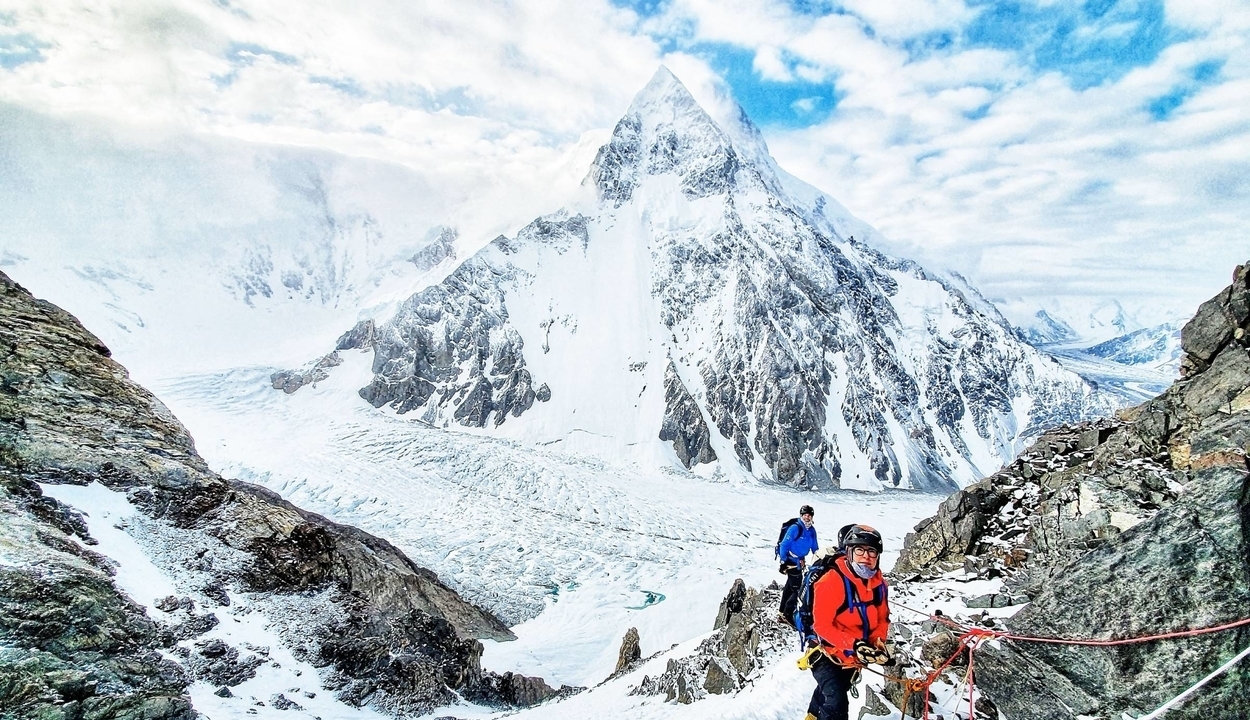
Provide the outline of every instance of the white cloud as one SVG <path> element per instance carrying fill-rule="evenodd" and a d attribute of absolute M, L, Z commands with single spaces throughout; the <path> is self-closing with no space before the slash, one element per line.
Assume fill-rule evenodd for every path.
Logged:
<path fill-rule="evenodd" d="M 514 145 L 519 137 L 550 146 L 573 141 L 588 128 L 610 124 L 659 63 L 659 50 L 651 40 L 633 32 L 634 16 L 604 3 L 570 2 L 503 6 L 483 0 L 421 6 L 378 1 L 358 3 L 349 10 L 328 0 L 305 2 L 238 0 L 228 4 L 144 0 L 107 3 L 98 8 L 27 0 L 11 10 L 17 28 L 49 44 L 44 62 L 27 63 L 0 75 L 0 99 L 56 115 L 90 113 L 144 123 L 173 125 L 198 131 L 286 141 L 291 135 L 323 134 L 318 144 L 351 152 L 368 142 L 343 142 L 346 135 L 382 132 L 410 163 L 429 161 L 429 132 L 438 129 L 442 146 L 460 142 L 456 152 L 468 156 Z"/>
<path fill-rule="evenodd" d="M 753 62 L 753 69 L 764 79 L 784 82 L 792 79 L 792 74 L 783 59 L 779 48 L 772 46 L 765 46 L 757 49 Z"/>
<path fill-rule="evenodd" d="M 472 185 L 477 178 L 521 183 L 536 169 L 556 164 L 587 129 L 610 127 L 662 60 L 704 101 L 719 105 L 716 76 L 696 52 L 712 44 L 729 44 L 753 54 L 753 69 L 762 79 L 836 83 L 840 104 L 825 123 L 800 130 L 770 129 L 767 142 L 783 167 L 825 190 L 896 241 L 894 249 L 928 264 L 958 269 L 993 295 L 1072 293 L 1160 299 L 1182 313 L 1224 281 L 1229 266 L 1245 256 L 1250 129 L 1244 98 L 1250 95 L 1250 12 L 1244 4 L 1194 0 L 1166 5 L 1167 21 L 1187 34 L 1152 62 L 1107 82 L 1081 91 L 1058 72 L 1039 73 L 1021 52 L 951 45 L 912 56 L 903 41 L 947 29 L 956 37 L 975 12 L 958 0 L 842 3 L 852 13 L 813 18 L 767 0 L 673 0 L 660 16 L 642 19 L 603 0 L 508 4 L 477 0 L 428 5 L 365 0 L 348 9 L 330 0 L 232 0 L 227 4 L 180 0 L 114 0 L 93 5 L 11 0 L 11 30 L 43 42 L 42 60 L 0 70 L 0 100 L 54 116 L 98 115 L 142 127 L 313 147 L 393 161 Z M 1160 122 L 1150 115 L 1150 103 L 1175 91 L 1186 95 Z M 1221 62 L 1218 78 L 1203 85 L 1192 80 L 1196 65 Z M 1122 12 L 1094 29 L 1101 33 L 1126 32 L 1132 19 Z M 651 36 L 667 36 L 677 50 L 665 54 Z M 817 109 L 809 97 L 793 103 L 797 111 Z"/>

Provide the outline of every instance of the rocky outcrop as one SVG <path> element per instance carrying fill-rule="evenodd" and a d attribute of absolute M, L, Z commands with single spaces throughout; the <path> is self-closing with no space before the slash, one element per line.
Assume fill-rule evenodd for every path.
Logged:
<path fill-rule="evenodd" d="M 304 604 L 284 634 L 295 655 L 327 669 L 326 680 L 343 700 L 399 714 L 419 712 L 455 700 L 454 690 L 492 704 L 521 703 L 546 695 L 540 680 L 486 674 L 480 669 L 481 638 L 509 639 L 512 633 L 494 616 L 468 603 L 386 541 L 294 507 L 266 489 L 216 476 L 196 453 L 190 435 L 155 397 L 128 379 L 125 370 L 109 358 L 108 350 L 67 313 L 34 297 L 0 273 L 0 617 L 0 676 L 3 707 L 37 715 L 59 712 L 75 717 L 192 718 L 185 689 L 192 676 L 228 687 L 247 678 L 254 653 L 194 640 L 218 620 L 213 613 L 195 612 L 196 603 L 227 605 L 232 592 L 256 593 L 270 603 Z M 191 598 L 158 601 L 178 618 L 176 625 L 160 625 L 110 583 L 110 562 L 83 545 L 93 543 L 82 515 L 43 495 L 39 484 L 92 483 L 123 492 L 141 512 L 128 530 L 153 553 L 153 561 L 178 572 L 198 589 Z M 162 658 L 157 649 L 169 647 L 182 666 Z"/>
<path fill-rule="evenodd" d="M 618 661 L 613 673 L 610 677 L 615 677 L 628 671 L 641 659 L 640 637 L 637 628 L 631 626 L 626 633 L 622 641 L 618 656 Z"/>
<path fill-rule="evenodd" d="M 458 236 L 457 231 L 451 228 L 444 228 L 439 234 L 435 241 L 415 253 L 409 259 L 419 271 L 423 272 L 431 269 L 448 260 L 454 260 L 456 256 L 454 243 Z"/>
<path fill-rule="evenodd" d="M 506 296 L 499 284 L 508 277 L 508 271 L 476 257 L 465 262 L 444 281 L 409 298 L 392 319 L 377 328 L 373 341 L 375 379 L 359 393 L 376 408 L 387 404 L 401 414 L 415 411 L 427 423 L 443 425 L 453 422 L 472 427 L 499 426 L 509 417 L 519 417 L 532 406 L 536 398 L 533 378 L 526 366 L 523 338 L 509 322 Z M 580 242 L 585 233 L 584 219 L 575 216 L 557 224 L 543 219 L 531 224 L 517 236 L 555 244 Z M 493 244 L 503 252 L 508 252 L 509 242 L 502 237 Z M 339 343 L 354 342 L 346 336 Z"/>
<path fill-rule="evenodd" d="M 775 583 L 761 591 L 748 587 L 740 579 L 735 581 L 721 608 L 713 634 L 701 643 L 693 654 L 680 658 L 671 658 L 662 674 L 654 678 L 646 677 L 630 693 L 637 695 L 663 695 L 666 700 L 686 704 L 699 700 L 710 694 L 731 694 L 742 688 L 745 683 L 757 677 L 781 655 L 792 648 L 792 629 L 776 621 L 776 608 L 780 600 L 780 589 Z"/>
<path fill-rule="evenodd" d="M 355 349 L 372 349 L 376 330 L 374 320 L 367 319 L 358 322 L 353 328 L 342 335 L 337 339 L 335 350 L 340 351 Z"/>
<path fill-rule="evenodd" d="M 716 461 L 716 455 L 711 447 L 709 431 L 698 406 L 679 377 L 675 365 L 670 361 L 665 371 L 664 381 L 666 409 L 659 436 L 661 440 L 671 442 L 680 462 L 688 469 L 695 465 Z"/>
<path fill-rule="evenodd" d="M 320 358 L 302 371 L 281 370 L 271 374 L 270 379 L 273 388 L 281 390 L 288 394 L 292 394 L 304 386 L 325 380 L 329 377 L 328 369 L 342 365 L 342 358 L 336 350 Z"/>
<path fill-rule="evenodd" d="M 1130 638 L 1221 624 L 1244 618 L 1250 603 L 1250 465 L 1250 264 L 1236 268 L 1232 285 L 1204 304 L 1182 331 L 1183 377 L 1162 395 L 1109 421 L 1049 432 L 1011 467 L 947 500 L 938 516 L 922 524 L 910 539 L 895 573 L 926 573 L 960 562 L 985 575 L 1004 574 L 1008 593 L 1025 595 L 1033 601 L 1007 621 L 1007 630 L 1018 635 L 1099 639 Z M 1021 720 L 1068 717 L 1138 715 L 1157 708 L 1250 644 L 1250 629 L 1242 628 L 1184 639 L 1106 647 L 1010 642 L 977 653 L 977 682 L 1009 719 Z M 1221 717 L 1250 700 L 1250 666 L 1237 665 L 1168 714 L 1169 718 Z"/>
<path fill-rule="evenodd" d="M 1122 420 L 1103 420 L 1049 430 L 1010 465 L 944 500 L 935 516 L 922 521 L 905 539 L 905 546 L 892 572 L 898 578 L 913 573 L 933 576 L 961 566 L 987 579 L 1030 565 L 1034 585 L 1045 580 L 1044 568 L 1059 568 L 1072 556 L 1102 545 L 1120 533 L 1149 518 L 1179 495 L 1181 476 L 1169 466 L 1166 448 L 1145 446 Z"/>

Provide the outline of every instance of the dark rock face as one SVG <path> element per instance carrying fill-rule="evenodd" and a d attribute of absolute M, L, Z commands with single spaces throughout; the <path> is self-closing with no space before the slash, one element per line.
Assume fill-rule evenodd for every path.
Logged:
<path fill-rule="evenodd" d="M 454 260 L 456 255 L 453 243 L 459 235 L 454 229 L 444 228 L 439 234 L 435 241 L 413 255 L 410 260 L 419 271 L 428 271 L 446 260 Z"/>
<path fill-rule="evenodd" d="M 465 696 L 471 699 L 482 700 L 493 704 L 498 703 L 514 707 L 528 707 L 540 704 L 552 699 L 567 697 L 580 692 L 585 688 L 562 686 L 558 689 L 552 689 L 542 678 L 530 677 L 510 672 L 500 675 L 492 674 Z"/>
<path fill-rule="evenodd" d="M 0 706 L 14 717 L 41 717 L 64 708 L 76 713 L 75 717 L 192 720 L 195 716 L 185 690 L 190 680 L 181 667 L 163 658 L 157 651 L 173 642 L 136 604 L 116 592 L 107 576 L 57 552 L 46 549 L 42 568 L 23 570 L 7 567 L 0 571 Z M 6 503 L 5 523 L 11 521 L 12 506 Z"/>
<path fill-rule="evenodd" d="M 716 454 L 711 448 L 709 431 L 698 406 L 681 380 L 674 364 L 670 361 L 665 372 L 665 399 L 667 406 L 659 437 L 662 441 L 671 441 L 679 459 L 687 469 L 699 464 L 716 461 Z"/>
<path fill-rule="evenodd" d="M 372 319 L 360 321 L 351 329 L 337 339 L 335 351 L 341 351 L 353 349 L 369 349 L 373 346 L 375 334 L 375 325 Z"/>
<path fill-rule="evenodd" d="M 1250 310 L 1250 264 L 1237 267 L 1232 285 L 1203 306 L 1182 332 L 1185 377 L 1156 399 L 1121 413 L 1118 420 L 1050 431 L 1011 466 L 946 501 L 937 517 L 923 523 L 909 539 L 895 574 L 932 571 L 960 562 L 985 576 L 1005 575 L 1010 592 L 1026 594 L 1033 601 L 1006 623 L 1010 632 L 1026 636 L 1127 639 L 1242 620 L 1250 603 L 1250 375 Z M 1250 644 L 1250 629 L 1240 629 L 1190 638 L 1110 647 L 1073 646 L 1015 642 L 977 652 L 977 681 L 1007 717 L 1026 720 L 1084 715 L 1118 717 L 1125 711 L 1137 716 L 1159 707 Z M 1239 664 L 1167 715 L 1171 718 L 1220 717 L 1250 701 L 1250 669 Z"/>
<path fill-rule="evenodd" d="M 218 621 L 213 613 L 197 614 L 191 598 L 164 598 L 156 604 L 183 618 L 174 626 L 159 626 L 111 584 L 108 561 L 78 545 L 90 539 L 82 516 L 44 496 L 37 482 L 86 484 L 94 480 L 126 495 L 141 511 L 144 525 L 162 532 L 171 553 L 198 568 L 208 602 L 229 603 L 228 587 L 269 594 L 272 603 L 322 592 L 333 612 L 301 629 L 299 655 L 327 669 L 342 699 L 397 713 L 423 711 L 454 699 L 452 688 L 499 705 L 537 696 L 536 683 L 505 682 L 480 670 L 481 636 L 507 640 L 513 636 L 497 618 L 465 601 L 386 541 L 296 508 L 269 490 L 215 476 L 196 453 L 189 434 L 157 399 L 131 381 L 102 345 L 67 313 L 36 299 L 0 273 L 0 448 L 0 545 L 19 553 L 0 567 L 0 678 L 0 704 L 27 714 L 67 713 L 80 718 L 193 718 L 185 689 L 192 676 L 226 688 L 248 679 L 262 660 L 214 640 L 181 650 L 187 662 L 185 670 L 153 651 L 204 633 Z"/>

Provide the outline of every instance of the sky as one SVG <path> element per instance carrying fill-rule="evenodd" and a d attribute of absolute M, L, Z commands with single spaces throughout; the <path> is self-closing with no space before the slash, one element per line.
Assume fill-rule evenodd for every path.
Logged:
<path fill-rule="evenodd" d="M 319 149 L 391 162 L 465 183 L 500 177 L 520 186 L 606 134 L 659 65 L 667 65 L 699 97 L 727 89 L 757 123 L 781 167 L 825 191 L 891 239 L 888 251 L 967 276 L 989 298 L 1039 304 L 1056 297 L 1077 308 L 1115 298 L 1150 322 L 1184 316 L 1226 284 L 1235 264 L 1250 260 L 1250 7 L 1246 2 L 1055 1 L 873 0 L 638 0 L 400 2 L 303 0 L 7 0 L 0 8 L 0 104 L 9 122 L 110 127 L 118 138 L 196 136 Z"/>

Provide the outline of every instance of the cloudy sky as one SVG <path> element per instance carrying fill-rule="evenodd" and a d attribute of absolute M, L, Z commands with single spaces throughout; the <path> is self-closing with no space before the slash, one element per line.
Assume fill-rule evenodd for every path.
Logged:
<path fill-rule="evenodd" d="M 1250 4 L 1207 0 L 1137 1 L 791 0 L 492 1 L 416 2 L 297 0 L 7 0 L 0 8 L 0 101 L 28 121 L 107 123 L 139 133 L 188 133 L 326 149 L 469 177 L 503 174 L 516 179 L 568 157 L 571 149 L 611 127 L 659 64 L 666 64 L 698 95 L 726 86 L 761 127 L 779 164 L 830 194 L 892 239 L 891 251 L 964 274 L 992 298 L 1064 299 L 1083 303 L 1116 297 L 1151 320 L 1186 313 L 1226 283 L 1233 266 L 1250 257 Z"/>

